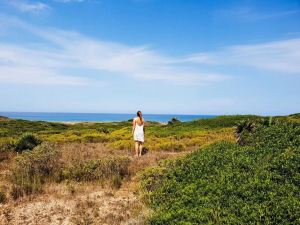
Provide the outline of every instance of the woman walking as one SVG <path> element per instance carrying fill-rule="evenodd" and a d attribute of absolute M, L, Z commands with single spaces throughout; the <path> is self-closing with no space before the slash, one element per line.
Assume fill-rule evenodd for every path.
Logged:
<path fill-rule="evenodd" d="M 134 138 L 135 144 L 135 150 L 136 154 L 135 154 L 137 157 L 142 156 L 142 152 L 144 140 L 144 135 L 145 129 L 144 124 L 144 120 L 142 116 L 142 112 L 140 111 L 137 112 L 137 117 L 133 119 L 133 123 L 132 132 Z"/>

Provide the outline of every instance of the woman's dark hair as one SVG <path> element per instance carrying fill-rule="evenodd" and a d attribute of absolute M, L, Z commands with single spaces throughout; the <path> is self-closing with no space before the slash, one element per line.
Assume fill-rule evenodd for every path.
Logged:
<path fill-rule="evenodd" d="M 137 115 L 139 118 L 141 123 L 144 124 L 144 121 L 142 117 L 142 112 L 141 111 L 137 111 Z"/>

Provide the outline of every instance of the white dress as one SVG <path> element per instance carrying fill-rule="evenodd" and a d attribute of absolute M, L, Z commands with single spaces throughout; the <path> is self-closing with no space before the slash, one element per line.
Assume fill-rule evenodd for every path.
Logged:
<path fill-rule="evenodd" d="M 134 134 L 134 139 L 135 141 L 144 142 L 144 123 L 141 125 L 140 126 L 137 122 L 135 125 Z"/>

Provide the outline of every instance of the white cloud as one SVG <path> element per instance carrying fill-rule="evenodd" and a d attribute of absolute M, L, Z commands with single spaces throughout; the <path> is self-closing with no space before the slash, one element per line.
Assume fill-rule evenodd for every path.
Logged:
<path fill-rule="evenodd" d="M 31 45 L 0 43 L 0 74 L 6 73 L 8 67 L 21 68 L 12 72 L 11 75 L 16 77 L 16 79 L 9 79 L 6 75 L 1 82 L 5 82 L 6 80 L 18 82 L 22 79 L 31 80 L 35 83 L 36 74 L 42 74 L 48 78 L 46 80 L 53 83 L 49 78 L 53 74 L 57 79 L 61 75 L 64 84 L 77 84 L 81 82 L 77 76 L 75 81 L 66 79 L 67 75 L 64 72 L 68 70 L 93 71 L 99 74 L 99 80 L 102 74 L 119 75 L 130 77 L 133 79 L 166 81 L 178 84 L 206 84 L 226 80 L 229 76 L 216 72 L 204 72 L 192 66 L 184 64 L 176 58 L 165 56 L 153 50 L 146 46 L 129 46 L 121 44 L 93 39 L 76 32 L 66 31 L 50 28 L 42 29 L 23 22 L 14 18 L 10 18 L 10 28 L 14 27 L 39 37 L 41 44 Z M 80 76 L 86 82 L 94 82 L 83 75 Z M 26 74 L 21 77 L 22 71 Z M 36 71 L 29 68 L 37 68 Z M 40 76 L 38 80 L 42 80 Z"/>
<path fill-rule="evenodd" d="M 77 85 L 75 86 L 82 85 L 86 85 L 90 83 L 90 80 L 81 77 L 77 77 L 65 76 L 61 74 L 58 74 L 54 71 L 50 70 L 45 70 L 45 68 L 41 67 L 17 66 L 19 67 L 4 66 L 0 66 L 0 78 L 1 82 L 8 84 L 16 83 L 23 84 L 31 84 L 54 85 Z"/>
<path fill-rule="evenodd" d="M 291 39 L 260 44 L 230 46 L 213 51 L 194 54 L 189 56 L 175 57 L 166 56 L 146 46 L 130 46 L 118 43 L 103 41 L 85 36 L 77 32 L 60 30 L 53 28 L 42 28 L 36 27 L 15 18 L 7 17 L 0 17 L 0 23 L 10 27 L 37 37 L 38 42 L 23 44 L 0 42 L 0 83 L 27 83 L 75 85 L 90 85 L 101 81 L 104 74 L 112 76 L 125 76 L 133 79 L 171 82 L 176 84 L 195 85 L 204 85 L 229 79 L 230 77 L 218 71 L 219 66 L 248 68 L 274 73 L 295 74 L 300 74 L 300 39 Z M 94 75 L 93 79 L 88 76 L 91 71 Z"/>
<path fill-rule="evenodd" d="M 14 7 L 18 10 L 22 12 L 37 13 L 50 9 L 50 8 L 47 4 L 40 2 L 31 2 L 24 0 L 8 0 L 8 3 Z"/>
<path fill-rule="evenodd" d="M 300 74 L 300 37 L 295 39 L 291 39 L 271 42 L 260 44 L 239 45 L 227 47 L 216 51 L 196 54 L 190 56 L 184 59 L 186 61 L 214 66 L 218 65 L 245 66 L 265 71 L 270 71 L 274 73 L 296 74 Z"/>

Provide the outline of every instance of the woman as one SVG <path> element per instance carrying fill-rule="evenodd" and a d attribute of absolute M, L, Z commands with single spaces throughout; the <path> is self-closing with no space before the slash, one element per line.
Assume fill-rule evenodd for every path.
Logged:
<path fill-rule="evenodd" d="M 135 144 L 135 149 L 136 155 L 137 157 L 142 156 L 142 152 L 144 140 L 144 135 L 145 129 L 144 124 L 144 120 L 142 116 L 142 112 L 140 111 L 137 112 L 137 117 L 133 119 L 133 123 L 132 132 L 134 138 Z"/>

